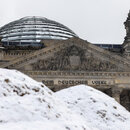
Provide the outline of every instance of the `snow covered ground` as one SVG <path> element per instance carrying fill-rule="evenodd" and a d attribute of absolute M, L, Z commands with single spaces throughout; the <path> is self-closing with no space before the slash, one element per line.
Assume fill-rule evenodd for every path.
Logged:
<path fill-rule="evenodd" d="M 88 86 L 82 85 L 77 86 L 65 89 L 58 92 L 54 93 L 41 83 L 38 82 L 25 75 L 18 71 L 14 70 L 0 69 L 0 130 L 130 130 L 130 113 L 127 111 L 113 99 L 104 94 L 103 93 Z"/>
<path fill-rule="evenodd" d="M 86 121 L 87 122 L 91 123 L 94 126 L 100 130 L 130 130 L 130 113 L 123 107 L 119 104 L 112 98 L 101 92 L 88 86 L 84 85 L 79 85 L 77 86 L 76 86 L 69 88 L 56 92 L 56 96 L 65 101 L 68 107 L 73 111 L 74 111 L 83 117 Z"/>
<path fill-rule="evenodd" d="M 57 98 L 55 96 L 52 91 L 51 91 L 41 83 L 37 82 L 25 75 L 20 72 L 13 70 L 0 69 L 0 130 L 97 130 L 93 126 L 85 121 L 80 115 L 76 114 L 68 108 L 67 108 L 66 104 Z"/>

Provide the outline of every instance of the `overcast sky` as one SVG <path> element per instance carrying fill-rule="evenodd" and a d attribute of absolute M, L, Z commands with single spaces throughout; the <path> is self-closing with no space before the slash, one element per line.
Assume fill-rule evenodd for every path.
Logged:
<path fill-rule="evenodd" d="M 81 38 L 93 43 L 106 43 L 119 44 L 123 43 L 123 42 L 125 35 L 125 31 L 123 23 L 126 19 L 130 8 L 130 0 L 1 0 L 0 7 L 0 26 L 2 26 L 10 22 L 26 16 L 40 16 L 45 17 L 49 19 L 54 20 L 63 24 L 67 26 L 72 30 Z"/>

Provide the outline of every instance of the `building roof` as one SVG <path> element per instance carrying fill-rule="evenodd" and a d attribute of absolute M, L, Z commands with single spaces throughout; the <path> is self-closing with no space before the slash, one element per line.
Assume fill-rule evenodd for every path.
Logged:
<path fill-rule="evenodd" d="M 78 37 L 74 32 L 67 27 L 55 21 L 47 19 L 48 18 L 41 17 L 37 17 L 33 16 L 31 17 L 25 17 L 15 21 L 11 22 L 0 28 L 0 37 L 2 37 L 2 41 L 5 42 L 39 42 L 40 40 L 47 39 L 64 39 L 62 40 L 73 37 Z"/>

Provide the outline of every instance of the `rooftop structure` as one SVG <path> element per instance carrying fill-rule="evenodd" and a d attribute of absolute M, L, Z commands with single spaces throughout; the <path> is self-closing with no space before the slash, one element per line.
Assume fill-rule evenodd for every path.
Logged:
<path fill-rule="evenodd" d="M 46 39 L 53 39 L 64 40 L 73 37 L 78 37 L 74 32 L 67 27 L 59 23 L 52 20 L 47 19 L 47 18 L 42 17 L 38 17 L 32 16 L 34 17 L 25 17 L 15 21 L 11 22 L 0 28 L 0 37 L 2 37 L 2 40 L 1 40 L 5 46 L 9 45 L 22 46 L 29 46 L 29 45 L 33 46 L 40 45 L 36 43 L 39 43 L 41 40 Z"/>

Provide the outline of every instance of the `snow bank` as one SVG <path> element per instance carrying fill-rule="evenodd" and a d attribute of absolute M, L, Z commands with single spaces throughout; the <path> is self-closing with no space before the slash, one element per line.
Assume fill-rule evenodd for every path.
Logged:
<path fill-rule="evenodd" d="M 41 83 L 40 83 L 21 73 L 15 70 L 0 69 L 0 130 L 59 130 L 130 130 L 130 113 L 113 99 L 104 94 L 103 93 L 88 86 L 82 85 L 77 86 L 65 89 L 58 92 L 54 93 Z"/>
<path fill-rule="evenodd" d="M 57 98 L 55 96 L 52 91 L 51 91 L 46 87 L 42 84 L 35 81 L 22 73 L 15 70 L 0 69 L 0 130 L 44 130 L 97 130 L 88 123 L 79 115 L 78 115 L 73 112 L 68 108 L 67 108 L 66 104 Z"/>
<path fill-rule="evenodd" d="M 42 95 L 42 93 L 44 93 L 43 89 L 40 88 L 45 86 L 41 83 L 37 82 L 36 81 L 31 79 L 31 78 L 16 70 L 10 70 L 4 69 L 0 69 L 0 87 L 1 85 L 0 90 L 0 97 L 12 96 L 17 95 L 22 96 L 31 94 L 36 95 L 40 95 L 38 94 Z"/>
<path fill-rule="evenodd" d="M 91 123 L 92 125 L 100 130 L 130 130 L 130 113 L 123 107 L 112 98 L 103 93 L 88 86 L 83 85 L 80 85 L 73 87 L 62 90 L 55 93 L 55 95 L 65 101 L 69 108 L 73 111 L 74 111 L 83 117 L 86 121 L 87 122 Z"/>

